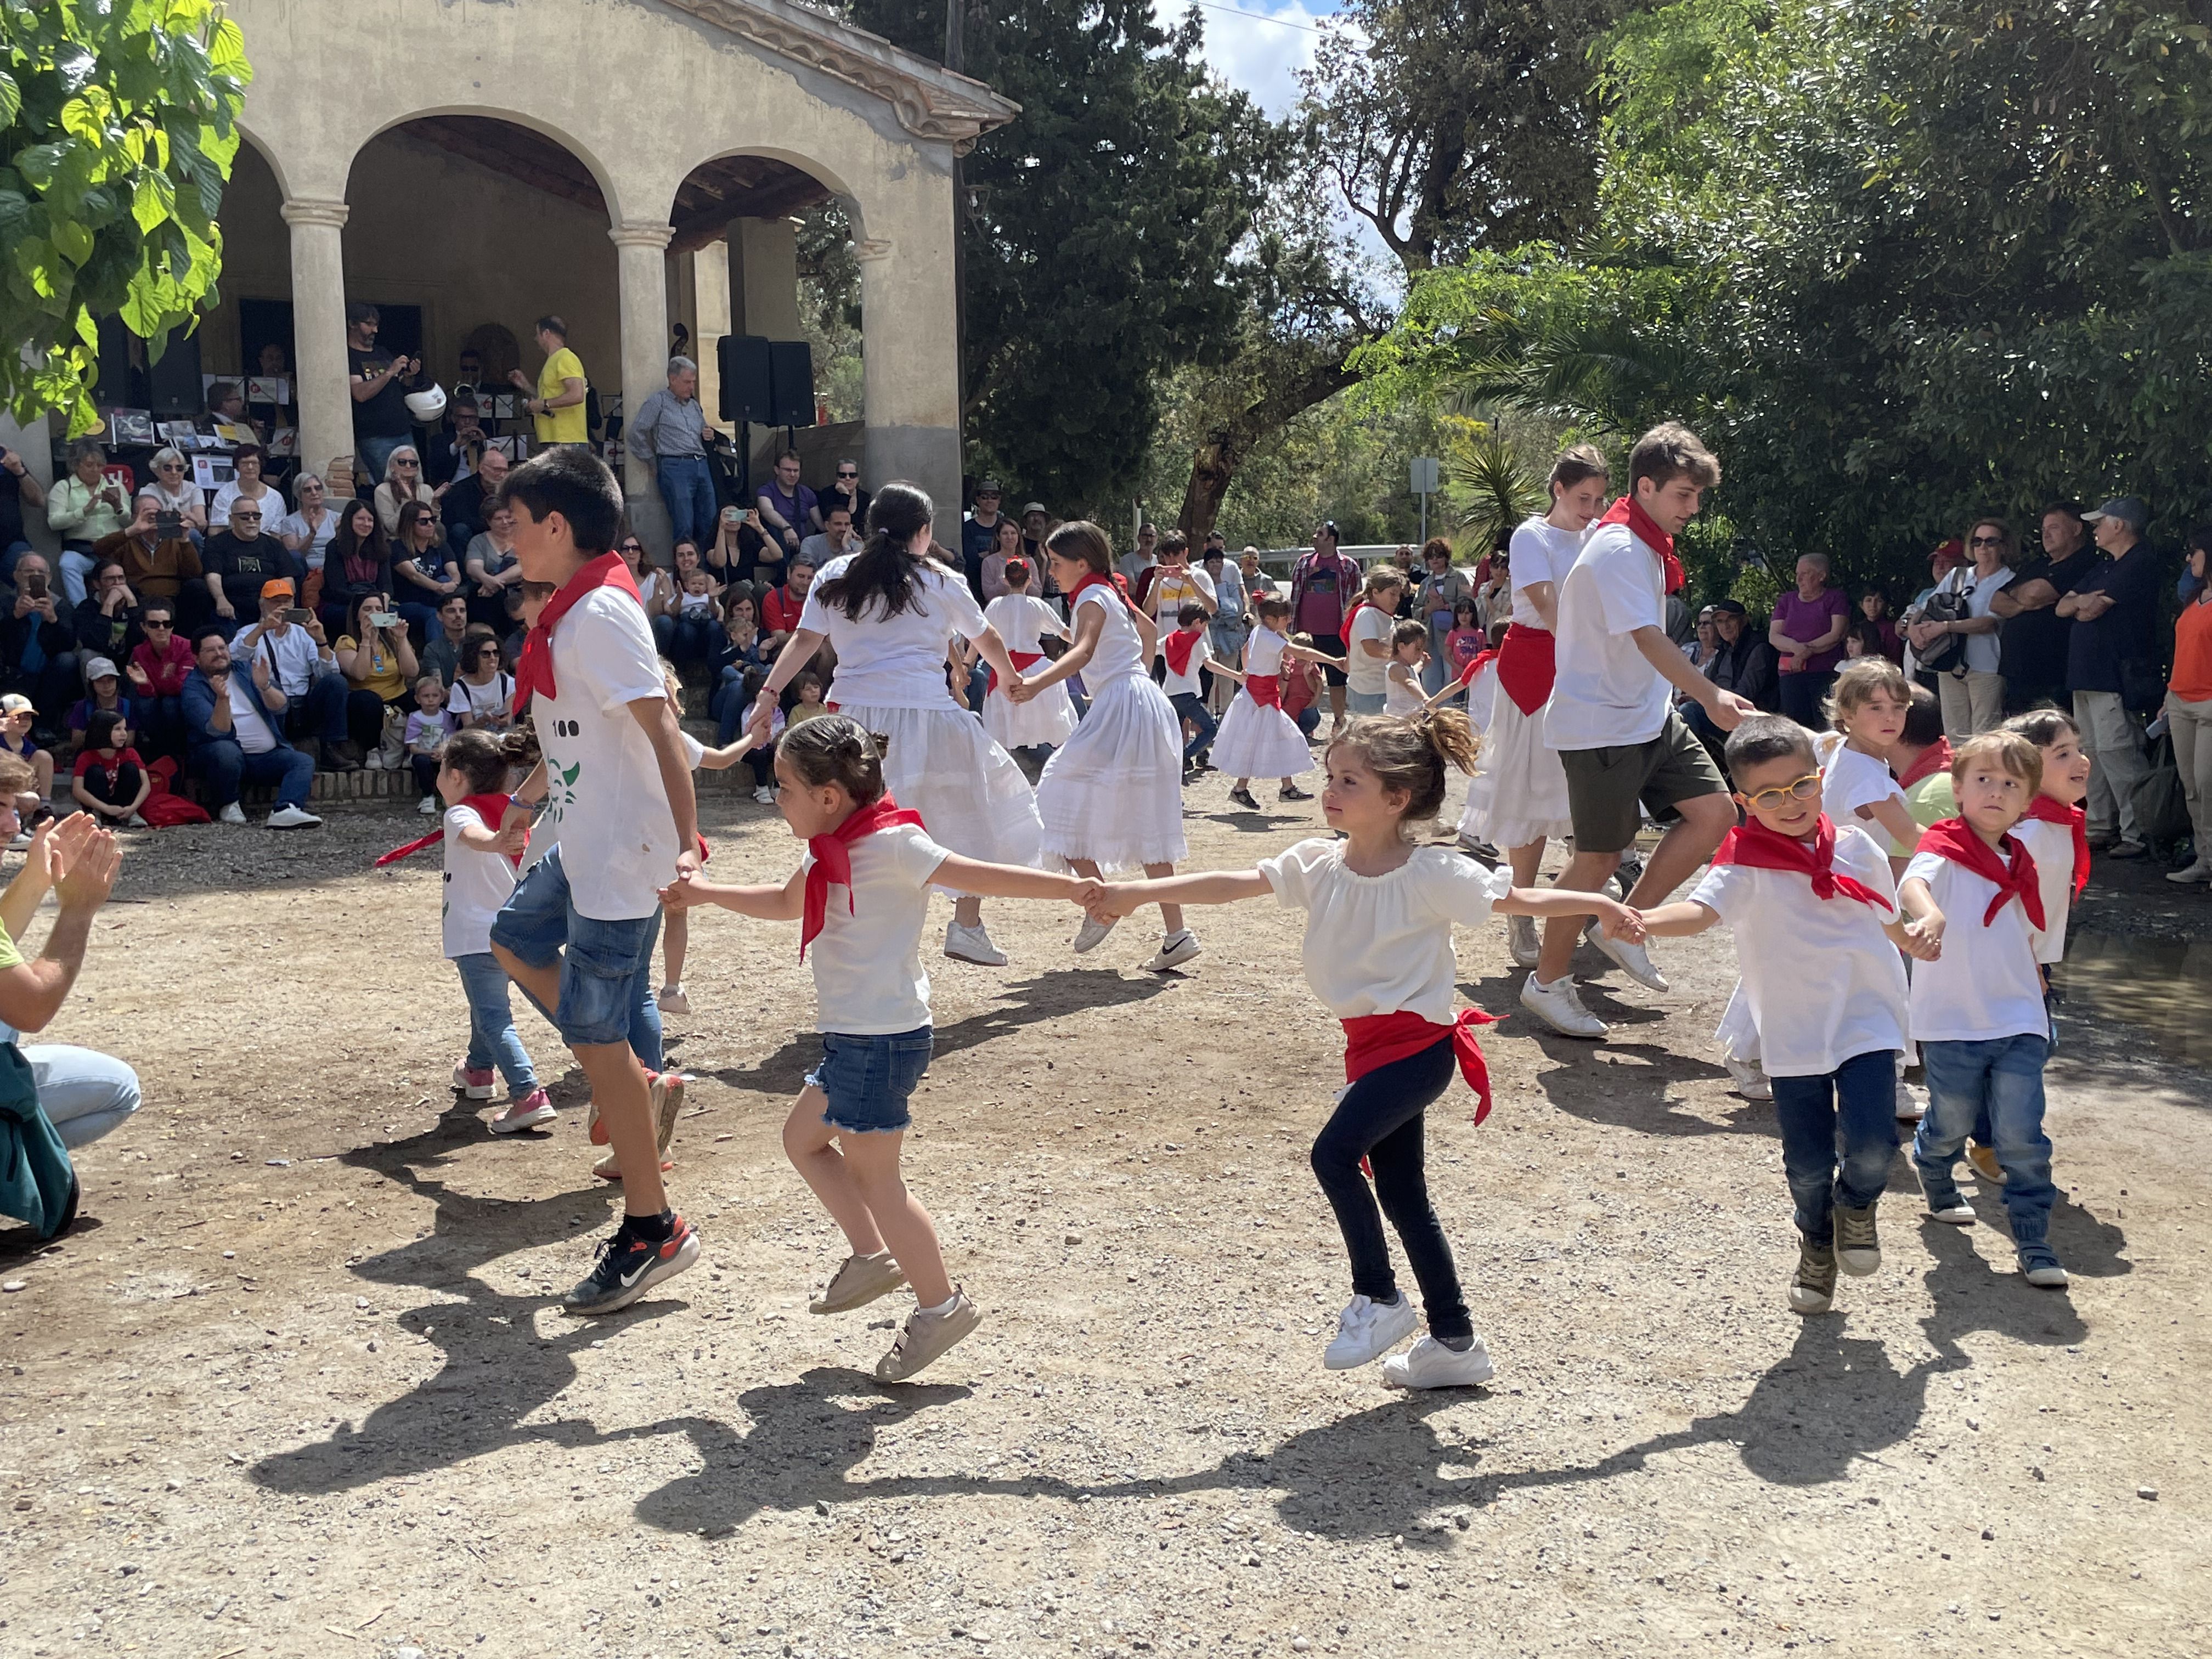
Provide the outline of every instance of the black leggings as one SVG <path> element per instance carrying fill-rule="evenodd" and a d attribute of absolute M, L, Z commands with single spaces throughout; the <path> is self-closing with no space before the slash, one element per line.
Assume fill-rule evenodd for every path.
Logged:
<path fill-rule="evenodd" d="M 1444 1092 L 1458 1070 L 1453 1042 L 1447 1036 L 1419 1053 L 1370 1071 L 1351 1086 L 1312 1146 L 1311 1166 L 1335 1213 L 1352 1264 L 1353 1292 L 1380 1301 L 1394 1300 L 1398 1291 L 1381 1218 L 1386 1214 L 1399 1236 L 1422 1294 L 1430 1334 L 1440 1340 L 1472 1336 L 1473 1328 L 1448 1242 L 1430 1200 L 1425 1176 L 1424 1113 Z M 1371 1191 L 1359 1165 L 1364 1156 L 1374 1171 Z"/>

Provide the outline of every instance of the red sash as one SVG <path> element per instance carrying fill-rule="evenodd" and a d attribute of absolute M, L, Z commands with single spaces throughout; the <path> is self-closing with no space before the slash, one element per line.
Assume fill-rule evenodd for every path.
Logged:
<path fill-rule="evenodd" d="M 1552 691 L 1556 672 L 1556 639 L 1548 630 L 1515 623 L 1510 625 L 1498 650 L 1498 683 L 1524 715 L 1533 715 L 1546 703 Z"/>
<path fill-rule="evenodd" d="M 2074 860 L 2072 873 L 2072 895 L 2077 901 L 2085 888 L 2090 874 L 2091 855 L 2086 831 L 2086 812 L 2081 805 L 2069 806 L 2039 792 L 2032 801 L 2024 817 L 2040 822 L 2064 824 L 2071 829 Z"/>
<path fill-rule="evenodd" d="M 1257 675 L 1247 674 L 1243 686 L 1256 704 L 1264 708 L 1281 708 L 1279 675 Z"/>
<path fill-rule="evenodd" d="M 1836 873 L 1832 867 L 1838 832 L 1825 812 L 1819 817 L 1814 839 L 1810 844 L 1775 831 L 1753 819 L 1729 832 L 1712 860 L 1716 866 L 1734 866 L 1800 873 L 1809 878 L 1814 895 L 1823 902 L 1840 896 L 1887 912 L 1895 908 L 1877 890 L 1848 875 Z"/>
<path fill-rule="evenodd" d="M 495 832 L 500 829 L 506 810 L 514 799 L 507 793 L 468 796 L 459 804 L 477 812 L 488 828 Z M 447 832 L 442 822 L 436 830 L 382 854 L 374 860 L 373 867 L 382 868 L 443 842 Z M 520 868 L 520 854 L 508 855 L 516 867 Z"/>
<path fill-rule="evenodd" d="M 1470 686 L 1486 665 L 1498 660 L 1501 653 L 1498 650 L 1486 649 L 1470 659 L 1458 677 L 1457 684 L 1462 687 Z"/>
<path fill-rule="evenodd" d="M 1946 819 L 1925 830 L 1916 850 L 1939 855 L 1993 883 L 1998 890 L 1985 910 L 1983 926 L 1990 926 L 2008 899 L 2017 896 L 2028 922 L 2039 931 L 2046 926 L 2033 857 L 2017 839 L 2007 834 L 2002 839 L 2003 857 L 1989 847 L 1963 818 Z"/>
<path fill-rule="evenodd" d="M 603 586 L 611 586 L 629 594 L 633 600 L 642 604 L 635 582 L 619 553 L 609 552 L 587 562 L 546 602 L 537 624 L 529 629 L 518 665 L 514 682 L 514 707 L 518 718 L 537 691 L 542 690 L 549 698 L 558 696 L 552 662 L 551 642 L 554 628 L 570 609 L 591 592 Z"/>
<path fill-rule="evenodd" d="M 1907 789 L 1938 771 L 1948 769 L 1954 758 L 1948 738 L 1939 738 L 1936 743 L 1924 749 L 1912 764 L 1897 780 L 1900 788 Z"/>
<path fill-rule="evenodd" d="M 1443 1025 L 1429 1022 L 1415 1012 L 1404 1010 L 1341 1020 L 1346 1041 L 1345 1062 L 1347 1085 L 1381 1066 L 1424 1051 L 1447 1039 L 1452 1043 L 1463 1079 L 1478 1097 L 1474 1122 L 1480 1125 L 1489 1114 L 1492 1101 L 1486 1063 L 1475 1036 L 1475 1026 L 1495 1022 L 1480 1010 L 1470 1006 L 1461 1011 L 1453 1023 Z"/>
<path fill-rule="evenodd" d="M 1597 521 L 1601 525 L 1624 524 L 1630 529 L 1632 535 L 1650 548 L 1661 562 L 1664 574 L 1664 591 L 1669 594 L 1680 592 L 1686 581 L 1684 568 L 1675 553 L 1673 537 L 1662 531 L 1631 493 L 1618 499 Z"/>
<path fill-rule="evenodd" d="M 1160 642 L 1163 653 L 1171 671 L 1179 677 L 1187 674 L 1189 661 L 1203 634 L 1203 629 L 1187 630 L 1179 628 L 1163 637 Z"/>
<path fill-rule="evenodd" d="M 1045 659 L 1042 652 L 1020 652 L 1009 649 L 1007 654 L 1012 664 L 1018 672 Z M 988 668 L 987 681 L 987 695 L 995 691 L 999 684 L 995 668 Z M 836 705 L 828 705 L 834 710 Z"/>
<path fill-rule="evenodd" d="M 856 914 L 851 890 L 850 845 L 871 833 L 897 825 L 923 826 L 921 814 L 899 808 L 888 792 L 871 805 L 856 810 L 830 834 L 810 838 L 807 848 L 814 861 L 808 866 L 804 886 L 800 959 L 803 963 L 808 946 L 826 924 L 829 887 L 842 884 L 848 892 L 848 915 Z"/>

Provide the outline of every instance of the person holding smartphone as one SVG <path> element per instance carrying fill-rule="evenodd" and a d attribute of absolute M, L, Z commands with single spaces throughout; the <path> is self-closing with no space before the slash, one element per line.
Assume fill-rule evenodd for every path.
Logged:
<path fill-rule="evenodd" d="M 27 696 L 42 716 L 68 708 L 80 696 L 77 643 L 71 617 L 64 608 L 45 556 L 31 550 L 19 556 L 15 573 L 15 590 L 13 603 L 0 611 L 0 691 Z M 40 742 L 51 747 L 57 734 L 49 725 L 38 727 Z"/>
<path fill-rule="evenodd" d="M 267 580 L 258 590 L 258 621 L 237 634 L 231 647 L 234 661 L 249 665 L 258 684 L 274 690 L 285 699 L 278 720 L 287 739 L 319 742 L 323 770 L 344 771 L 360 770 L 363 760 L 349 742 L 347 698 L 337 655 L 327 642 L 323 625 L 313 611 L 298 607 L 295 584 L 288 577 Z"/>
<path fill-rule="evenodd" d="M 400 709 L 402 716 L 413 707 L 411 687 L 422 672 L 404 622 L 388 592 L 365 595 L 356 607 L 352 629 L 337 641 L 334 653 L 347 688 L 344 701 L 345 731 L 350 741 L 342 747 L 342 756 L 356 758 L 373 752 L 380 757 L 370 764 L 380 770 L 387 709 Z"/>
<path fill-rule="evenodd" d="M 94 546 L 106 538 L 123 532 L 132 515 L 124 483 L 106 473 L 106 452 L 97 441 L 87 439 L 72 443 L 66 455 L 70 475 L 57 482 L 46 505 L 48 526 L 63 542 L 61 569 L 64 587 L 81 600 L 92 570 Z"/>
<path fill-rule="evenodd" d="M 45 506 L 46 496 L 37 478 L 30 474 L 22 454 L 0 444 L 0 574 L 4 574 L 21 554 L 32 546 L 26 535 L 22 512 L 23 505 Z"/>

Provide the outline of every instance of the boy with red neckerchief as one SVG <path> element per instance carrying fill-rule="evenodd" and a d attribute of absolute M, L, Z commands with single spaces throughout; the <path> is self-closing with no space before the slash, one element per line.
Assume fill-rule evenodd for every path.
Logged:
<path fill-rule="evenodd" d="M 2016 732 L 2001 731 L 1974 736 L 1956 748 L 1951 773 L 1961 816 L 1929 827 L 1903 875 L 1899 899 L 1941 948 L 1936 957 L 1915 963 L 1910 1013 L 1926 1072 L 1930 1102 L 1914 1140 L 1913 1158 L 1931 1216 L 1963 1227 L 1978 1219 L 1955 1186 L 1954 1164 L 1969 1134 L 1985 1119 L 2004 1181 L 2002 1191 L 2021 1270 L 2032 1285 L 2058 1289 L 2069 1281 L 2046 1237 L 2056 1193 L 2051 1175 L 2051 1144 L 2044 1132 L 2044 1068 L 2050 1051 L 2049 1026 L 2034 940 L 2047 921 L 2036 860 L 2013 833 L 2041 787 L 2043 763 L 2038 747 Z"/>
<path fill-rule="evenodd" d="M 510 473 L 499 499 L 514 509 L 516 554 L 526 581 L 554 583 L 556 591 L 528 631 L 516 678 L 515 707 L 528 707 L 543 753 L 547 805 L 532 833 L 550 848 L 521 878 L 489 929 L 493 956 L 560 1032 L 590 1080 L 595 1108 L 623 1173 L 625 1216 L 591 1273 L 563 1298 L 572 1314 L 612 1313 L 696 1261 L 698 1236 L 666 1203 L 656 1143 L 653 1091 L 669 1086 L 649 1078 L 630 1041 L 639 1023 L 657 1021 L 649 977 L 660 915 L 659 888 L 699 865 L 695 799 L 689 763 L 648 622 L 622 556 L 610 550 L 622 516 L 622 498 L 610 470 L 583 446 L 553 446 Z"/>
<path fill-rule="evenodd" d="M 1856 823 L 1834 824 L 1823 811 L 1822 779 L 1808 732 L 1780 715 L 1746 719 L 1729 737 L 1724 757 L 1748 820 L 1723 840 L 1709 871 L 1686 900 L 1644 913 L 1649 933 L 1683 937 L 1726 921 L 1735 935 L 1744 993 L 1760 1036 L 1801 1240 L 1788 1300 L 1794 1311 L 1814 1316 L 1832 1308 L 1838 1271 L 1863 1277 L 1881 1265 L 1875 1211 L 1898 1144 L 1892 1078 L 1908 1037 L 1907 980 L 1899 953 L 1934 954 L 1920 928 L 1901 918 L 1888 860 L 1872 836 Z"/>

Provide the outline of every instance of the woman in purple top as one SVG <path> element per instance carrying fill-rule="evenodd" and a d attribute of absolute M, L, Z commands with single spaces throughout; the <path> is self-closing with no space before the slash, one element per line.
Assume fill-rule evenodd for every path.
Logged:
<path fill-rule="evenodd" d="M 1841 590 L 1828 586 L 1831 567 L 1827 556 L 1814 552 L 1800 557 L 1796 568 L 1796 588 L 1777 598 L 1770 625 L 1769 641 L 1779 655 L 1779 697 L 1782 713 L 1812 730 L 1827 727 L 1823 706 L 1844 649 L 1844 641 L 1850 618 L 1850 605 Z"/>

